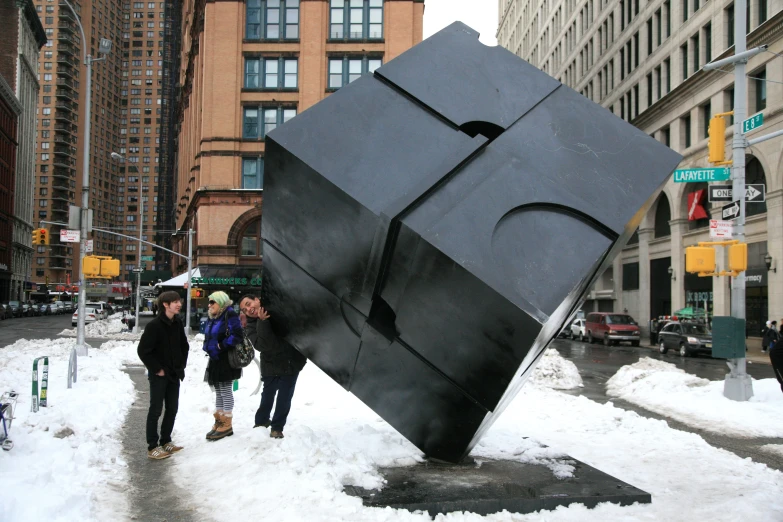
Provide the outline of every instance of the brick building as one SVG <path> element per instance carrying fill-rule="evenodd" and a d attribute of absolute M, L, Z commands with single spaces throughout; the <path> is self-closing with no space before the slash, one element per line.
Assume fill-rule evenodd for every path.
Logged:
<path fill-rule="evenodd" d="M 262 213 L 264 158 L 264 135 L 359 76 L 369 73 L 422 40 L 424 0 L 259 0 L 233 1 L 185 0 L 182 5 L 181 48 L 178 81 L 183 87 L 178 116 L 178 152 L 172 175 L 176 178 L 173 216 L 178 232 L 195 229 L 194 252 L 202 277 L 244 277 L 250 282 L 260 270 L 261 256 L 260 226 Z M 174 248 L 187 254 L 187 236 L 179 235 Z M 175 272 L 183 272 L 187 267 L 175 259 Z"/>
<path fill-rule="evenodd" d="M 33 211 L 32 205 L 35 168 L 36 121 L 39 84 L 37 77 L 38 52 L 47 40 L 32 0 L 0 0 L 0 70 L 0 76 L 4 81 L 2 89 L 6 104 L 2 112 L 7 116 L 9 110 L 17 112 L 14 131 L 7 126 L 8 120 L 4 120 L 3 140 L 6 158 L 0 182 L 2 197 L 2 226 L 3 258 L 0 262 L 0 277 L 3 281 L 0 291 L 0 300 L 21 300 L 29 297 L 33 249 L 31 243 Z M 8 155 L 11 147 L 15 149 L 15 158 L 12 162 Z"/>

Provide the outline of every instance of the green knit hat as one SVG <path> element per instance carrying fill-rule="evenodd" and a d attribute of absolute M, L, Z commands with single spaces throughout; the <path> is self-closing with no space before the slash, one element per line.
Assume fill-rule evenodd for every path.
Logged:
<path fill-rule="evenodd" d="M 222 311 L 224 309 L 234 303 L 224 291 L 218 291 L 211 294 L 208 298 L 216 302 L 219 306 Z"/>

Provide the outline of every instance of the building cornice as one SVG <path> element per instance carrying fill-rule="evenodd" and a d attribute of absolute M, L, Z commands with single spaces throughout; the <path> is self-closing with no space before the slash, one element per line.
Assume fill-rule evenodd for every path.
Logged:
<path fill-rule="evenodd" d="M 45 31 L 35 8 L 33 0 L 16 0 L 16 6 L 23 11 L 25 17 L 29 25 L 35 36 L 39 49 L 45 45 L 48 39 L 47 39 Z"/>
<path fill-rule="evenodd" d="M 8 84 L 4 78 L 0 74 L 0 95 L 8 104 L 17 116 L 17 117 L 22 113 L 23 109 L 22 105 L 17 98 L 12 88 Z"/>

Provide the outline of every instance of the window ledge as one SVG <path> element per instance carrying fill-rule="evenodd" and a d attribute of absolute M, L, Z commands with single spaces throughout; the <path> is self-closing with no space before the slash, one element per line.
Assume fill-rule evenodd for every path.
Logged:
<path fill-rule="evenodd" d="M 332 43 L 385 43 L 385 38 L 327 38 L 326 42 L 331 44 Z"/>
<path fill-rule="evenodd" d="M 263 38 L 257 39 L 252 39 L 244 38 L 241 43 L 264 43 L 293 44 L 300 44 L 300 38 L 292 39 L 267 39 Z"/>
<path fill-rule="evenodd" d="M 299 92 L 298 86 L 297 88 L 249 88 L 243 87 L 240 92 L 259 93 L 295 93 Z"/>

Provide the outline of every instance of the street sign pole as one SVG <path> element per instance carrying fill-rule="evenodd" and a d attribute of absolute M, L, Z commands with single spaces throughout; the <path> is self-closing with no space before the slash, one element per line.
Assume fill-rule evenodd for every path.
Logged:
<path fill-rule="evenodd" d="M 734 63 L 735 87 L 734 92 L 734 117 L 735 127 L 732 144 L 733 154 L 733 191 L 734 199 L 739 202 L 739 215 L 733 223 L 733 236 L 741 243 L 745 243 L 745 151 L 746 143 L 743 131 L 743 125 L 747 112 L 747 93 L 746 60 L 739 60 Z M 724 396 L 735 401 L 748 401 L 753 395 L 751 378 L 746 372 L 746 357 L 727 360 L 731 372 L 726 376 L 724 384 Z M 731 306 L 731 316 L 746 319 L 746 289 L 745 272 L 740 272 L 738 276 L 732 277 Z M 735 55 L 746 52 L 746 0 L 736 0 L 734 29 L 735 37 Z"/>

